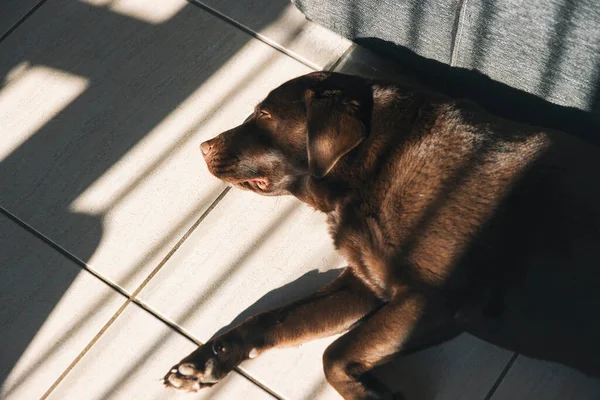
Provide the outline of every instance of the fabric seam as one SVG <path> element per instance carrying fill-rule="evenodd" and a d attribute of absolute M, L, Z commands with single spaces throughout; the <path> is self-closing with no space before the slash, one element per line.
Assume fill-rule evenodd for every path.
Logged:
<path fill-rule="evenodd" d="M 451 46 L 451 53 L 450 66 L 457 66 L 458 54 L 461 42 L 464 25 L 465 14 L 467 6 L 468 0 L 459 0 L 455 25 L 454 35 Z"/>

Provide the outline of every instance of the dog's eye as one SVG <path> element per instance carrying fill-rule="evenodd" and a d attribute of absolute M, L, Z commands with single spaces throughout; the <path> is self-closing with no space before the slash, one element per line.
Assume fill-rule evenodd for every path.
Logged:
<path fill-rule="evenodd" d="M 258 118 L 270 118 L 271 116 L 267 111 L 261 110 L 260 110 L 258 114 Z"/>

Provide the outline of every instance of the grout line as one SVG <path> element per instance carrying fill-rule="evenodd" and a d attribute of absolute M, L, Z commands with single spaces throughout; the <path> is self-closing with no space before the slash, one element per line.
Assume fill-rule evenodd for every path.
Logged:
<path fill-rule="evenodd" d="M 227 186 L 186 232 L 154 269 L 134 291 L 130 296 L 132 299 L 137 297 L 137 296 L 151 280 L 169 260 L 174 254 L 183 244 L 187 239 L 203 221 L 208 215 L 219 203 L 231 189 L 231 186 Z"/>
<path fill-rule="evenodd" d="M 502 382 L 505 377 L 517 359 L 520 353 L 514 352 L 510 359 L 507 363 L 502 371 L 490 389 L 484 400 L 491 400 L 493 396 Z"/>
<path fill-rule="evenodd" d="M 70 372 L 76 365 L 85 355 L 96 343 L 100 338 L 116 320 L 120 316 L 127 306 L 131 303 L 131 299 L 128 298 L 124 303 L 94 337 L 69 365 L 55 381 L 43 395 L 39 400 L 45 400 L 51 393 Z"/>
<path fill-rule="evenodd" d="M 158 320 L 163 323 L 195 344 L 199 346 L 203 345 L 204 343 L 195 337 L 189 332 L 174 321 L 162 314 L 140 299 L 138 298 L 133 298 L 131 299 L 134 304 L 150 314 Z M 238 367 L 233 370 L 238 373 L 274 397 L 280 400 L 283 400 L 283 397 L 279 395 L 262 383 Z"/>
<path fill-rule="evenodd" d="M 450 63 L 450 67 L 456 67 L 458 60 L 458 54 L 460 50 L 460 46 L 462 38 L 462 34 L 465 23 L 465 19 L 467 18 L 466 12 L 468 0 L 458 0 L 455 20 L 454 25 L 452 31 L 452 40 L 450 49 L 451 57 Z"/>
<path fill-rule="evenodd" d="M 11 27 L 1 36 L 0 37 L 0 43 L 3 41 L 14 31 L 29 17 L 43 5 L 47 0 L 41 0 L 34 6 Z"/>
<path fill-rule="evenodd" d="M 116 291 L 127 298 L 124 303 L 48 389 L 40 399 L 46 399 L 109 328 L 123 312 L 129 304 L 133 303 L 141 308 L 169 327 L 197 345 L 202 345 L 202 342 L 197 339 L 190 333 L 136 297 L 162 268 L 212 210 L 213 210 L 229 191 L 232 187 L 226 187 L 208 208 L 189 229 L 154 269 L 131 294 L 107 278 L 103 276 L 77 257 L 49 238 L 5 209 L 0 206 L 0 212 L 59 252 Z M 243 31 L 273 48 L 314 70 L 322 70 L 318 65 L 303 57 L 285 48 L 267 37 L 248 28 L 239 22 L 204 4 L 198 0 L 187 0 L 191 3 Z M 238 373 L 274 397 L 281 400 L 283 398 L 268 387 L 238 367 L 233 370 Z M 0 38 L 1 42 L 48 0 L 42 0 L 35 6 Z M 338 59 L 324 69 L 334 71 L 351 52 L 355 48 L 355 44 L 351 44 Z"/>
<path fill-rule="evenodd" d="M 155 318 L 186 338 L 200 347 L 203 343 L 184 328 L 137 297 L 145 285 L 149 282 L 164 263 L 160 263 L 157 267 L 131 296 L 130 301 L 150 314 Z M 288 51 L 269 39 L 253 31 L 234 20 L 207 6 L 196 0 L 187 0 L 193 4 L 196 5 L 217 17 L 235 26 L 261 41 L 315 70 L 321 70 L 318 66 Z M 250 381 L 278 400 L 283 400 L 284 398 L 248 373 L 238 367 L 233 370 Z M 348 56 L 356 46 L 353 42 L 330 66 L 326 66 L 325 70 L 330 71 L 334 71 Z M 227 187 L 224 191 L 204 214 L 208 214 L 226 194 L 230 187 Z M 179 242 L 165 258 L 169 258 L 179 247 Z M 194 226 L 192 230 L 204 219 L 205 215 L 203 214 Z M 180 242 L 184 241 L 189 235 L 186 233 Z"/>
<path fill-rule="evenodd" d="M 131 294 L 114 282 L 100 274 L 83 261 L 42 233 L 7 210 L 0 206 L 1 213 L 41 240 L 116 291 L 127 298 L 123 304 L 92 339 L 42 396 L 41 400 L 46 399 L 111 326 L 123 312 L 129 304 L 133 303 L 141 308 L 169 327 L 197 345 L 202 345 L 202 342 L 197 339 L 190 333 L 136 297 L 162 268 L 212 210 L 213 210 L 229 191 L 232 187 L 227 187 L 189 229 L 154 269 Z M 280 45 L 267 37 L 248 28 L 239 22 L 197 0 L 187 0 L 191 3 L 243 31 L 273 48 L 314 70 L 321 70 L 320 66 Z M 41 0 L 13 26 L 0 37 L 0 43 L 22 24 L 30 16 L 48 0 Z M 274 397 L 281 400 L 283 398 L 265 385 L 238 367 L 235 371 Z M 351 44 L 343 54 L 329 66 L 324 68 L 333 72 L 354 48 L 356 44 Z"/>
<path fill-rule="evenodd" d="M 336 71 L 337 69 L 340 65 L 350 54 L 356 47 L 357 45 L 353 42 L 336 61 L 331 64 L 331 66 L 325 68 L 325 70 L 330 71 Z"/>
<path fill-rule="evenodd" d="M 42 241 L 60 253 L 65 257 L 76 264 L 83 269 L 90 273 L 105 284 L 127 298 L 131 296 L 129 292 L 121 287 L 116 283 L 105 277 L 93 268 L 45 235 L 37 230 L 37 229 L 28 224 L 12 213 L 1 206 L 0 207 L 0 214 L 2 214 Z"/>
<path fill-rule="evenodd" d="M 171 328 L 199 346 L 203 344 L 190 333 L 136 297 L 162 268 L 212 210 L 213 210 L 229 191 L 232 187 L 226 187 L 208 208 L 188 230 L 154 269 L 131 294 L 114 282 L 104 276 L 54 241 L 4 208 L 0 206 L 1 213 L 41 240 L 116 291 L 127 298 L 124 303 L 48 389 L 40 399 L 45 400 L 109 328 L 123 312 L 129 304 L 134 303 Z M 285 48 L 267 37 L 248 28 L 239 22 L 204 4 L 197 0 L 187 0 L 191 3 L 243 31 L 273 48 L 314 70 L 322 70 L 318 65 L 303 57 Z M 238 373 L 274 397 L 280 400 L 284 398 L 238 367 L 233 369 Z M 42 0 L 35 6 L 0 38 L 1 42 L 48 0 Z M 353 42 L 330 66 L 326 66 L 325 70 L 334 71 L 356 46 Z"/>
<path fill-rule="evenodd" d="M 45 400 L 51 393 L 62 381 L 76 365 L 94 345 L 123 312 L 130 303 L 135 302 L 135 298 L 167 262 L 206 217 L 213 210 L 229 191 L 231 187 L 227 186 L 211 204 L 208 208 L 185 233 L 169 252 L 146 278 L 134 291 L 131 295 L 126 295 L 127 292 L 117 286 L 115 289 L 128 297 L 124 304 L 115 313 L 70 364 L 43 395 L 40 400 Z M 86 264 L 43 235 L 32 228 L 1 207 L 0 210 L 20 225 L 27 228 L 34 234 L 50 244 L 56 249 L 78 263 L 85 265 L 84 269 L 89 270 Z M 109 281 L 98 275 L 94 274 L 107 284 Z"/>
<path fill-rule="evenodd" d="M 215 9 L 203 3 L 199 0 L 186 0 L 196 6 L 232 25 L 275 49 L 314 70 L 321 70 L 320 66 L 305 58 L 287 49 L 273 40 L 259 33 L 252 30 L 241 23 L 229 17 Z"/>

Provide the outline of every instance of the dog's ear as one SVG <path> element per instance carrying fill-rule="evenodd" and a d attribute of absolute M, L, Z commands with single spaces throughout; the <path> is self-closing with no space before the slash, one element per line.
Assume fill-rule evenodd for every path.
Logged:
<path fill-rule="evenodd" d="M 328 91 L 315 92 L 311 91 L 306 94 L 307 114 L 307 144 L 309 171 L 315 178 L 322 178 L 330 171 L 340 158 L 353 149 L 365 138 L 367 134 L 360 102 L 358 100 L 347 97 L 341 90 L 326 90 Z"/>

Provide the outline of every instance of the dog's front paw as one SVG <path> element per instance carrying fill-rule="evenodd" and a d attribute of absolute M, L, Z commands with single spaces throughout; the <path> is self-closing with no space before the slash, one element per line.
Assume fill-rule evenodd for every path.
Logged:
<path fill-rule="evenodd" d="M 240 350 L 240 346 L 235 345 L 231 340 L 218 340 L 211 341 L 199 348 L 170 369 L 163 379 L 165 386 L 178 390 L 188 392 L 196 392 L 201 389 L 213 386 L 231 372 L 239 363 L 245 359 L 244 352 Z"/>
<path fill-rule="evenodd" d="M 188 362 L 183 362 L 176 365 L 167 373 L 163 379 L 164 386 L 187 392 L 196 392 L 203 388 L 211 387 L 219 381 L 212 374 L 212 367 L 213 359 L 204 364 L 203 368 L 199 368 L 196 364 Z"/>

